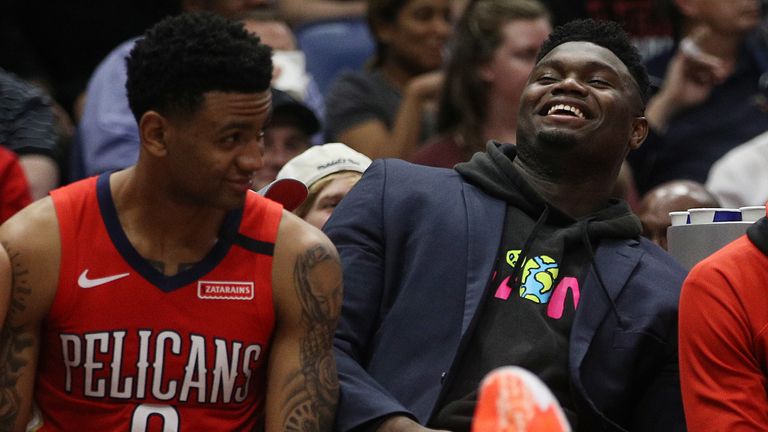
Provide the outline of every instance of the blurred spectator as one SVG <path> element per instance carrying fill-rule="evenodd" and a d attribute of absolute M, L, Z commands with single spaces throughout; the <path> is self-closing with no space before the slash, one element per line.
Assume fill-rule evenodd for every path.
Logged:
<path fill-rule="evenodd" d="M 273 58 L 274 75 L 272 87 L 289 93 L 292 97 L 302 102 L 310 108 L 318 118 L 323 118 L 325 110 L 323 97 L 314 79 L 307 73 L 305 55 L 297 46 L 295 35 L 286 22 L 279 18 L 275 14 L 267 13 L 250 12 L 241 16 L 240 19 L 247 30 L 254 34 L 258 35 L 263 43 L 273 48 Z M 322 142 L 322 136 L 318 134 L 317 143 Z"/>
<path fill-rule="evenodd" d="M 27 205 L 31 203 L 31 197 L 26 178 L 16 156 L 12 151 L 0 146 L 0 224 L 1 224 Z"/>
<path fill-rule="evenodd" d="M 763 205 L 768 201 L 768 131 L 730 151 L 722 158 L 715 163 L 710 171 L 706 185 L 725 207 L 736 208 L 744 206 Z"/>
<path fill-rule="evenodd" d="M 435 103 L 442 80 L 441 66 L 447 41 L 452 31 L 449 0 L 369 0 L 367 20 L 376 43 L 376 52 L 369 70 L 343 74 L 333 85 L 326 98 L 326 136 L 329 141 L 341 141 L 372 158 L 387 157 L 408 158 L 430 134 L 432 129 L 425 121 L 427 106 Z"/>
<path fill-rule="evenodd" d="M 272 103 L 273 111 L 271 120 L 264 126 L 264 143 L 263 166 L 255 172 L 254 189 L 260 189 L 274 180 L 283 166 L 290 160 L 305 151 L 311 146 L 310 137 L 320 129 L 319 121 L 310 109 L 284 92 L 273 89 L 272 94 Z"/>
<path fill-rule="evenodd" d="M 52 106 L 52 101 L 42 90 L 20 79 L 12 74 L 0 69 L 0 142 L 17 154 L 30 187 L 33 199 L 38 199 L 46 196 L 48 192 L 59 185 L 59 169 L 56 159 L 60 156 L 59 137 L 57 129 L 57 118 Z"/>
<path fill-rule="evenodd" d="M 758 29 L 761 17 L 759 0 L 735 0 L 727 2 L 715 0 L 674 0 L 682 15 L 680 34 L 685 35 L 678 46 L 649 61 L 647 65 L 652 79 L 660 88 L 647 105 L 646 113 L 652 132 L 642 147 L 629 156 L 635 175 L 639 191 L 643 193 L 656 185 L 675 179 L 689 179 L 704 183 L 713 163 L 731 149 L 768 129 L 768 114 L 760 84 L 761 78 L 768 70 L 768 47 L 765 36 Z"/>
<path fill-rule="evenodd" d="M 667 229 L 671 224 L 670 212 L 677 211 L 685 211 L 692 208 L 713 207 L 720 207 L 720 203 L 702 184 L 688 180 L 676 180 L 659 185 L 647 193 L 641 201 L 638 215 L 642 223 L 644 236 L 666 250 L 667 246 Z"/>
<path fill-rule="evenodd" d="M 136 162 L 139 151 L 138 127 L 129 107 L 125 91 L 126 72 L 125 61 L 137 39 L 131 39 L 114 49 L 95 70 L 89 82 L 83 117 L 80 122 L 72 156 L 72 180 L 98 174 L 106 171 L 125 168 Z M 245 27 L 259 35 L 263 43 L 274 48 L 274 53 L 281 58 L 291 57 L 296 49 L 296 43 L 292 33 L 284 22 L 271 18 L 269 14 L 240 13 Z M 307 78 L 305 82 L 294 85 L 290 80 L 287 89 L 304 100 L 315 112 L 320 119 L 324 109 L 321 95 L 312 81 Z M 293 68 L 288 61 L 274 61 L 277 65 L 275 79 L 279 81 L 282 74 L 302 77 L 302 71 Z M 228 3 L 228 0 L 219 0 L 210 2 L 203 2 L 202 6 L 210 4 L 211 10 L 221 10 L 221 3 Z M 231 4 L 226 11 L 242 12 L 242 8 L 233 8 Z M 194 10 L 193 6 L 187 5 L 187 10 Z M 190 2 L 196 7 L 201 6 L 196 2 Z"/>
<path fill-rule="evenodd" d="M 426 165 L 450 168 L 457 163 L 467 161 L 473 153 L 484 151 L 486 141 L 493 139 L 500 142 L 516 143 L 517 114 L 520 96 L 534 64 L 539 48 L 551 31 L 546 9 L 537 0 L 480 0 L 473 3 L 459 22 L 455 30 L 450 58 L 447 65 L 437 120 L 437 130 L 439 134 L 418 150 L 412 158 L 413 162 Z"/>
<path fill-rule="evenodd" d="M 278 0 L 278 8 L 284 18 L 293 26 L 301 50 L 305 53 L 307 61 L 306 65 L 307 69 L 317 82 L 322 93 L 326 93 L 330 85 L 343 70 L 360 70 L 374 51 L 374 43 L 364 18 L 367 4 L 365 0 Z"/>
<path fill-rule="evenodd" d="M 293 179 L 301 181 L 308 189 L 307 199 L 299 207 L 295 209 L 294 213 L 317 228 L 322 229 L 336 207 L 357 182 L 371 163 L 368 157 L 340 143 L 331 143 L 313 147 L 292 159 L 286 164 L 277 176 L 278 180 Z"/>
<path fill-rule="evenodd" d="M 366 8 L 366 0 L 278 0 L 277 5 L 282 17 L 292 25 L 304 24 L 308 22 L 328 20 L 347 17 L 361 17 L 365 14 Z"/>

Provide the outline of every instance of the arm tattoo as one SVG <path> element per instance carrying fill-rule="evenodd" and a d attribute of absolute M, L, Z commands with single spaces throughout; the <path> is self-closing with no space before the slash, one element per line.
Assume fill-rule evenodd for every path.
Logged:
<path fill-rule="evenodd" d="M 316 246 L 307 251 L 297 259 L 294 271 L 294 283 L 302 309 L 301 325 L 305 328 L 304 338 L 300 342 L 300 361 L 301 369 L 287 379 L 286 386 L 291 389 L 287 403 L 288 411 L 283 423 L 285 431 L 296 432 L 330 430 L 334 419 L 338 393 L 338 379 L 332 351 L 330 347 L 335 328 L 338 311 L 336 306 L 340 303 L 342 290 L 340 281 L 328 294 L 313 291 L 313 284 L 317 284 L 312 274 L 321 265 L 338 265 L 338 261 L 324 246 Z"/>
<path fill-rule="evenodd" d="M 27 307 L 31 291 L 28 279 L 29 271 L 18 261 L 19 253 L 12 250 L 9 245 L 4 244 L 10 258 L 12 267 L 12 290 L 10 304 L 6 321 L 0 333 L 0 431 L 9 431 L 13 429 L 20 406 L 20 396 L 16 387 L 17 381 L 21 375 L 21 371 L 27 364 L 26 360 L 20 354 L 25 350 L 33 346 L 31 338 L 23 336 L 23 326 L 13 326 L 16 316 L 24 311 Z"/>

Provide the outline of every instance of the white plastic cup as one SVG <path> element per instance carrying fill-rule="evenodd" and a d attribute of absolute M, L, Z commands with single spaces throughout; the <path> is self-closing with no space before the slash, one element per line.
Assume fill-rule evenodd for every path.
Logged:
<path fill-rule="evenodd" d="M 669 213 L 671 220 L 671 226 L 685 225 L 689 223 L 689 211 L 674 211 Z"/>
<path fill-rule="evenodd" d="M 742 215 L 742 221 L 749 222 L 755 222 L 761 218 L 766 216 L 766 206 L 747 206 L 745 207 L 740 207 L 739 209 Z"/>
<path fill-rule="evenodd" d="M 691 224 L 703 224 L 721 222 L 741 221 L 741 215 L 739 209 L 715 208 L 696 208 L 692 209 L 689 209 L 690 219 Z"/>

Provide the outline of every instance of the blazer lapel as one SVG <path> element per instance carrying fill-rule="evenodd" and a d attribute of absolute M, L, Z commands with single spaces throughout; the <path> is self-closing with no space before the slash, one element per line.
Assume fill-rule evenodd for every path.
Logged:
<path fill-rule="evenodd" d="M 574 318 L 570 341 L 570 362 L 572 377 L 580 387 L 579 370 L 582 362 L 600 323 L 604 321 L 605 315 L 613 312 L 595 274 L 594 269 L 590 269 L 581 297 L 579 306 Z M 636 240 L 603 240 L 597 250 L 595 256 L 595 266 L 599 271 L 609 296 L 615 302 L 624 288 L 632 272 L 638 264 L 643 252 L 639 247 L 628 246 L 630 242 L 636 244 Z"/>
<path fill-rule="evenodd" d="M 467 266 L 465 304 L 461 334 L 464 335 L 477 309 L 491 274 L 501 239 L 506 208 L 506 204 L 502 201 L 491 197 L 470 184 L 463 183 L 463 190 L 467 212 Z"/>

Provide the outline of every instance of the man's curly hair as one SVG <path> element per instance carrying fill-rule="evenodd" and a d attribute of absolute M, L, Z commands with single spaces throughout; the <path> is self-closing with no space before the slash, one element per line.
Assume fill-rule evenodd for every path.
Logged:
<path fill-rule="evenodd" d="M 155 110 L 165 115 L 193 113 L 202 103 L 204 93 L 212 91 L 251 93 L 266 91 L 269 87 L 272 76 L 271 50 L 268 46 L 261 44 L 259 38 L 247 32 L 241 24 L 209 13 L 195 13 L 166 18 L 147 31 L 142 39 L 138 40 L 126 61 L 128 75 L 126 86 L 130 108 L 137 122 L 146 111 Z"/>
<path fill-rule="evenodd" d="M 623 62 L 633 77 L 638 87 L 640 96 L 644 105 L 649 99 L 649 79 L 640 55 L 636 49 L 630 42 L 629 37 L 620 24 L 612 21 L 596 21 L 591 19 L 573 20 L 561 26 L 556 27 L 542 46 L 537 58 L 537 63 L 554 48 L 566 42 L 590 42 L 610 50 Z"/>

